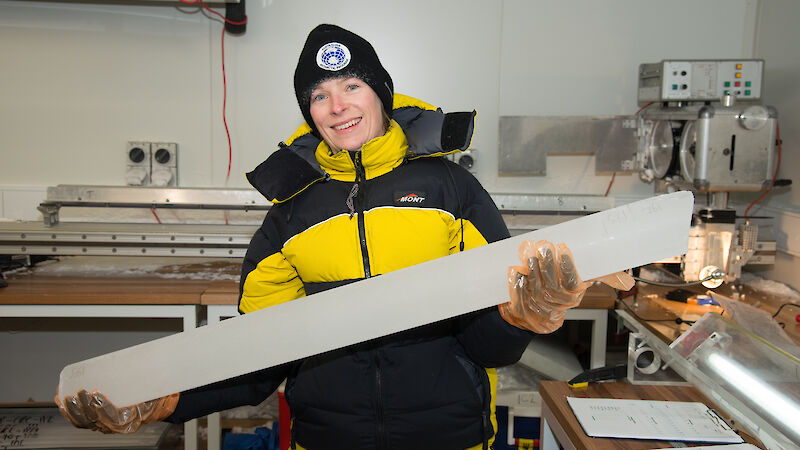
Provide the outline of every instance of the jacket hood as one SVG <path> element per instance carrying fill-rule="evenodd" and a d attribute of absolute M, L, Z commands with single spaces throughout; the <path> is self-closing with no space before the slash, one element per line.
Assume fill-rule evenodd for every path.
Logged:
<path fill-rule="evenodd" d="M 400 94 L 394 94 L 393 119 L 405 135 L 408 144 L 405 154 L 405 159 L 413 159 L 421 157 L 442 156 L 466 150 L 470 145 L 473 134 L 475 111 L 467 112 L 444 113 L 439 109 L 422 101 Z M 252 171 L 246 174 L 248 181 L 268 200 L 273 203 L 281 203 L 287 201 L 314 183 L 331 177 L 317 159 L 316 152 L 322 141 L 311 133 L 311 127 L 304 122 L 285 143 L 281 142 L 278 149 Z"/>

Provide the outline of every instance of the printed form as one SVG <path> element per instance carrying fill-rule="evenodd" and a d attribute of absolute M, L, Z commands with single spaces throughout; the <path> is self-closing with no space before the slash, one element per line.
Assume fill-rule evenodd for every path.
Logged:
<path fill-rule="evenodd" d="M 729 443 L 743 443 L 743 439 L 721 418 L 710 408 L 699 402 L 684 402 L 567 397 L 567 401 L 586 434 L 593 437 L 622 438 Z"/>

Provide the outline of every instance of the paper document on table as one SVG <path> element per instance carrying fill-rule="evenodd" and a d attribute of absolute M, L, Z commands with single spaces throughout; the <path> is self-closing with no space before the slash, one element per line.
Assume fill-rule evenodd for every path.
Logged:
<path fill-rule="evenodd" d="M 703 403 L 689 402 L 659 401 L 568 397 L 567 401 L 586 434 L 592 437 L 624 438 L 705 442 L 740 443 L 744 442 L 717 413 Z"/>
<path fill-rule="evenodd" d="M 681 447 L 682 450 L 698 449 L 707 450 L 760 450 L 759 447 L 753 445 L 748 443 L 742 443 L 740 444 L 727 444 L 721 445 L 701 446 L 685 447 Z"/>

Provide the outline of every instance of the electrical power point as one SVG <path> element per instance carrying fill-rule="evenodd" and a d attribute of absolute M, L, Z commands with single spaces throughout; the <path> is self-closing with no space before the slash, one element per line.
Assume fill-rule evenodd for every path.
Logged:
<path fill-rule="evenodd" d="M 165 187 L 169 186 L 173 187 L 178 185 L 177 163 L 178 155 L 177 143 L 158 142 L 152 144 L 151 161 L 151 185 Z"/>
<path fill-rule="evenodd" d="M 474 174 L 477 170 L 476 166 L 478 159 L 477 150 L 471 148 L 464 151 L 454 154 L 453 158 L 455 162 L 470 172 Z"/>
<path fill-rule="evenodd" d="M 178 185 L 177 168 L 177 156 L 178 148 L 177 143 L 165 142 L 130 141 L 126 147 L 126 169 L 125 176 L 126 184 L 130 186 L 147 186 L 174 187 Z"/>
<path fill-rule="evenodd" d="M 126 170 L 125 174 L 126 184 L 132 186 L 146 186 L 150 184 L 151 180 L 151 166 L 150 162 L 151 154 L 151 143 L 147 142 L 132 141 L 127 143 L 126 152 Z"/>

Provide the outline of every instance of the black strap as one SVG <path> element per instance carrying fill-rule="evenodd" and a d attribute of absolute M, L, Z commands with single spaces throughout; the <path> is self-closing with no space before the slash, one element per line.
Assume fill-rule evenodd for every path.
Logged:
<path fill-rule="evenodd" d="M 463 213 L 462 206 L 459 193 L 455 179 L 449 166 L 443 157 L 441 160 L 445 166 L 454 189 L 456 198 L 458 203 L 458 211 L 460 226 L 460 240 L 459 251 L 463 252 L 465 247 L 464 240 Z"/>

